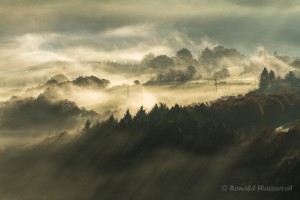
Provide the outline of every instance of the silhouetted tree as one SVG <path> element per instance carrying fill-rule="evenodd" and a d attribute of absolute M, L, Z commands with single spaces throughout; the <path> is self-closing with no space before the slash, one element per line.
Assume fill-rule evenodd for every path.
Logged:
<path fill-rule="evenodd" d="M 217 46 L 212 49 L 212 50 L 208 48 L 205 48 L 201 55 L 199 59 L 199 63 L 200 62 L 203 64 L 210 70 L 216 66 L 220 65 L 222 59 L 224 59 L 224 57 L 231 59 L 233 58 L 239 60 L 243 60 L 245 57 L 245 55 L 243 55 L 235 49 L 229 49 L 225 48 L 222 46 Z"/>
<path fill-rule="evenodd" d="M 141 65 L 144 67 L 150 67 L 151 60 L 152 61 L 155 57 L 156 56 L 152 53 L 146 55 L 142 58 L 141 63 Z"/>
<path fill-rule="evenodd" d="M 134 85 L 140 85 L 140 81 L 138 80 L 134 80 Z"/>
<path fill-rule="evenodd" d="M 120 121 L 120 126 L 123 127 L 130 127 L 131 125 L 132 119 L 132 115 L 130 113 L 128 108 L 124 116 Z"/>
<path fill-rule="evenodd" d="M 116 118 L 115 118 L 112 114 L 106 122 L 107 125 L 109 126 L 113 126 L 117 125 L 118 122 Z"/>
<path fill-rule="evenodd" d="M 91 123 L 89 119 L 88 119 L 85 124 L 83 130 L 82 128 L 82 133 L 87 133 L 90 129 Z"/>
<path fill-rule="evenodd" d="M 188 66 L 186 72 L 186 78 L 189 79 L 193 78 L 196 73 L 196 70 L 194 66 Z"/>
<path fill-rule="evenodd" d="M 72 83 L 76 85 L 81 87 L 82 86 L 86 87 L 87 86 L 105 87 L 109 86 L 111 84 L 109 80 L 103 79 L 99 79 L 98 77 L 94 76 L 88 76 L 82 77 L 84 76 L 79 76 L 79 77 L 72 81 Z"/>
<path fill-rule="evenodd" d="M 221 69 L 221 70 L 214 73 L 213 78 L 221 79 L 225 78 L 230 77 L 230 73 L 228 69 L 226 68 L 225 68 Z"/>
<path fill-rule="evenodd" d="M 61 83 L 69 81 L 69 79 L 63 74 L 59 74 L 57 75 L 56 75 L 49 80 L 48 82 L 51 81 L 56 81 L 57 83 Z"/>
<path fill-rule="evenodd" d="M 274 71 L 272 70 L 270 70 L 268 77 L 269 81 L 272 81 L 276 79 L 276 76 Z"/>
<path fill-rule="evenodd" d="M 149 121 L 154 121 L 159 114 L 159 109 L 157 104 L 156 103 L 148 114 L 148 117 Z"/>
<path fill-rule="evenodd" d="M 265 68 L 264 68 L 260 76 L 260 81 L 259 85 L 260 89 L 267 89 L 269 84 L 269 73 L 267 69 Z"/>
<path fill-rule="evenodd" d="M 156 57 L 149 62 L 149 67 L 154 68 L 161 68 L 170 67 L 174 65 L 174 61 L 169 57 L 166 55 L 160 55 Z"/>
<path fill-rule="evenodd" d="M 154 79 L 148 81 L 146 84 L 166 83 L 176 83 L 185 82 L 193 78 L 196 72 L 195 67 L 191 66 L 188 66 L 186 71 L 171 69 L 164 73 L 159 73 L 156 78 L 152 78 Z"/>
<path fill-rule="evenodd" d="M 182 50 L 181 48 L 178 52 L 177 50 L 176 56 L 179 58 L 193 59 L 193 55 L 192 54 L 188 49 L 184 48 Z"/>
<path fill-rule="evenodd" d="M 136 127 L 142 126 L 144 123 L 145 125 L 145 123 L 147 119 L 147 115 L 145 109 L 143 107 L 142 105 L 136 114 L 133 119 L 133 122 Z"/>
<path fill-rule="evenodd" d="M 160 103 L 159 106 L 159 110 L 161 113 L 165 113 L 165 112 L 169 111 L 169 110 L 168 106 L 164 103 Z"/>
<path fill-rule="evenodd" d="M 149 128 L 149 131 L 160 130 L 162 129 L 162 120 L 161 120 L 164 116 L 163 112 L 164 113 L 166 108 L 160 104 L 160 106 L 157 105 L 159 104 L 155 104 L 154 106 L 148 114 L 148 118 L 147 118 L 148 123 L 147 124 Z"/>
<path fill-rule="evenodd" d="M 291 82 L 295 81 L 296 79 L 296 75 L 291 71 L 289 71 L 285 76 L 285 80 Z"/>
<path fill-rule="evenodd" d="M 214 59 L 213 51 L 211 49 L 207 48 L 205 48 L 202 53 L 199 59 L 199 62 L 201 62 L 207 66 L 207 67 L 211 67 L 215 66 L 216 62 L 215 64 Z"/>

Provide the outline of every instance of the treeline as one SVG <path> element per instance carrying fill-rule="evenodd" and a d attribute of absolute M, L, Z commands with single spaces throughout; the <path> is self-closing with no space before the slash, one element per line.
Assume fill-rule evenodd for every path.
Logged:
<path fill-rule="evenodd" d="M 43 129 L 56 130 L 67 129 L 75 126 L 76 124 L 81 122 L 82 120 L 98 118 L 99 116 L 95 111 L 91 110 L 86 110 L 85 108 L 81 108 L 74 102 L 65 99 L 56 101 L 49 100 L 46 96 L 42 94 L 35 98 L 26 98 L 24 99 L 16 97 L 12 97 L 10 100 L 0 103 L 0 128 L 5 129 L 14 130 L 18 129 L 22 130 L 27 129 L 37 129 L 39 133 Z"/>
<path fill-rule="evenodd" d="M 222 46 L 218 46 L 211 49 L 206 47 L 201 53 L 198 58 L 194 57 L 190 50 L 184 48 L 177 51 L 175 56 L 171 57 L 164 55 L 157 55 L 151 54 L 145 55 L 141 62 L 141 66 L 149 68 L 160 69 L 168 68 L 176 66 L 193 66 L 197 67 L 199 66 L 203 66 L 205 70 L 210 71 L 221 67 L 225 68 L 230 67 L 223 64 L 225 63 L 221 63 L 222 59 L 227 58 L 241 61 L 247 57 L 242 54 L 235 49 L 229 49 Z"/>
<path fill-rule="evenodd" d="M 109 80 L 105 79 L 101 79 L 95 76 L 84 76 L 86 77 L 80 76 L 75 79 L 71 81 L 70 82 L 66 76 L 62 74 L 59 74 L 51 78 L 47 81 L 45 85 L 48 86 L 55 85 L 60 87 L 67 86 L 68 86 L 68 84 L 80 87 L 92 87 L 105 88 L 109 86 L 111 84 Z"/>
<path fill-rule="evenodd" d="M 169 71 L 161 73 L 158 73 L 157 76 L 151 79 L 144 84 L 147 85 L 161 84 L 168 83 L 184 83 L 188 81 L 189 80 L 193 79 L 197 71 L 196 70 L 194 66 L 189 66 L 184 70 L 178 69 L 180 70 L 170 69 Z"/>
<path fill-rule="evenodd" d="M 290 90 L 299 90 L 300 83 L 300 79 L 296 77 L 295 73 L 291 71 L 288 72 L 284 77 L 276 76 L 276 73 L 272 70 L 268 71 L 268 69 L 264 68 L 260 76 L 259 88 L 261 92 L 275 93 L 286 92 Z"/>
<path fill-rule="evenodd" d="M 207 48 L 200 54 L 198 58 L 194 57 L 190 50 L 184 48 L 177 51 L 175 56 L 161 55 L 157 55 L 151 54 L 145 55 L 140 64 L 142 70 L 151 71 L 156 73 L 156 76 L 154 77 L 146 83 L 147 85 L 156 84 L 161 84 L 179 82 L 185 82 L 194 78 L 202 78 L 203 75 L 215 78 L 222 79 L 231 76 L 227 68 L 231 66 L 222 61 L 225 59 L 232 60 L 232 62 L 241 64 L 246 57 L 240 53 L 235 49 L 228 49 L 221 46 L 217 46 L 212 49 Z"/>
<path fill-rule="evenodd" d="M 142 106 L 134 116 L 127 110 L 124 116 L 119 120 L 112 116 L 108 120 L 91 124 L 88 120 L 83 130 L 81 143 L 94 154 L 97 149 L 96 159 L 99 155 L 103 156 L 103 148 L 114 149 L 117 153 L 101 162 L 96 168 L 124 170 L 131 169 L 142 163 L 152 164 L 148 160 L 154 152 L 161 152 L 165 149 L 173 149 L 169 156 L 176 160 L 177 151 L 196 156 L 190 163 L 197 162 L 207 156 L 214 159 L 220 156 L 224 157 L 228 160 L 224 163 L 224 173 L 214 183 L 211 196 L 216 195 L 215 199 L 232 199 L 219 190 L 220 185 L 229 184 L 240 186 L 258 184 L 276 186 L 288 186 L 293 185 L 294 190 L 288 193 L 284 192 L 272 193 L 251 193 L 239 192 L 235 193 L 237 199 L 262 199 L 266 198 L 279 199 L 286 197 L 291 199 L 299 197 L 299 190 L 295 189 L 299 187 L 299 174 L 297 170 L 300 164 L 299 153 L 300 125 L 299 121 L 300 115 L 300 96 L 294 89 L 286 93 L 276 94 L 266 94 L 258 90 L 242 96 L 234 97 L 225 97 L 209 103 L 203 103 L 186 106 L 175 105 L 169 108 L 164 103 L 156 104 L 148 113 Z M 197 169 L 190 173 L 198 176 L 192 183 L 196 185 L 201 183 L 202 172 Z M 182 170 L 186 169 L 193 170 L 190 165 L 176 166 Z M 158 170 L 153 174 L 159 174 L 159 181 L 165 176 Z M 175 173 L 169 176 L 170 180 L 177 180 Z M 105 146 L 99 147 L 105 141 L 109 143 Z M 232 163 L 226 168 L 226 162 Z M 108 144 L 115 146 L 107 148 Z M 174 185 L 170 183 L 166 188 Z"/>
<path fill-rule="evenodd" d="M 109 130 L 141 134 L 147 135 L 149 141 L 153 141 L 153 145 L 164 144 L 187 148 L 199 153 L 204 152 L 212 152 L 225 147 L 238 141 L 241 133 L 248 132 L 256 132 L 264 127 L 276 127 L 294 120 L 300 117 L 300 95 L 292 92 L 279 94 L 270 94 L 266 95 L 256 91 L 243 96 L 233 97 L 225 97 L 210 103 L 203 103 L 186 106 L 181 106 L 177 104 L 169 108 L 164 103 L 156 104 L 148 113 L 142 106 L 134 116 L 127 110 L 124 116 L 119 120 L 112 116 L 107 120 L 102 122 L 98 122 L 92 125 L 88 121 L 83 131 L 84 133 L 94 135 L 100 134 Z"/>

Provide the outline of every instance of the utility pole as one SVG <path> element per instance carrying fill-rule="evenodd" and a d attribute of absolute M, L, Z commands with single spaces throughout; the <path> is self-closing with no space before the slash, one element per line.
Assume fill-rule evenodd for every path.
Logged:
<path fill-rule="evenodd" d="M 218 90 L 217 85 L 217 79 L 215 77 L 214 81 L 215 79 L 215 90 L 217 93 L 217 88 Z"/>

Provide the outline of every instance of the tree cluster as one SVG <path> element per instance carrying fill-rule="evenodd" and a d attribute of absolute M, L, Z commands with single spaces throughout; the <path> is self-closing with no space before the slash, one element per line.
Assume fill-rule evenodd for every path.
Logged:
<path fill-rule="evenodd" d="M 270 70 L 270 72 L 265 68 L 264 68 L 260 76 L 260 80 L 259 85 L 260 89 L 264 90 L 269 88 L 272 84 L 275 79 L 275 74 L 273 70 Z"/>
<path fill-rule="evenodd" d="M 261 91 L 280 91 L 284 89 L 297 88 L 297 87 L 300 83 L 300 81 L 292 71 L 288 72 L 283 79 L 279 77 L 276 78 L 275 72 L 272 70 L 268 71 L 267 68 L 264 68 L 260 76 L 260 78 L 259 87 Z"/>
<path fill-rule="evenodd" d="M 146 85 L 160 84 L 169 83 L 183 83 L 189 80 L 193 79 L 196 73 L 196 70 L 194 66 L 188 66 L 185 71 L 181 70 L 179 70 L 171 69 L 166 72 L 159 73 L 155 78 L 147 82 Z"/>
<path fill-rule="evenodd" d="M 199 58 L 199 62 L 203 64 L 208 70 L 211 70 L 219 66 L 220 65 L 220 61 L 224 58 L 229 58 L 237 60 L 242 60 L 247 57 L 246 56 L 242 54 L 235 49 L 229 49 L 225 48 L 222 46 L 217 46 L 212 49 L 208 48 L 205 48 L 202 52 Z"/>
<path fill-rule="evenodd" d="M 221 69 L 221 70 L 214 73 L 213 78 L 220 79 L 222 79 L 227 78 L 231 76 L 229 70 L 225 68 Z"/>

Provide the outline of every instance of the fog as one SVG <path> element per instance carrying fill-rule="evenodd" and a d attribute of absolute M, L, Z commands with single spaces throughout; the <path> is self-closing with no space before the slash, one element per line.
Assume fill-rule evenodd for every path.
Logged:
<path fill-rule="evenodd" d="M 169 106 L 178 105 L 187 105 L 214 101 L 220 97 L 242 95 L 258 88 L 259 78 L 261 72 L 264 67 L 274 70 L 277 76 L 284 77 L 290 70 L 297 74 L 299 69 L 291 64 L 298 57 L 290 56 L 281 56 L 260 45 L 253 54 L 247 54 L 236 49 L 222 46 L 217 42 L 204 37 L 199 44 L 182 34 L 175 33 L 178 46 L 185 44 L 191 44 L 185 50 L 173 49 L 169 46 L 155 47 L 139 45 L 125 50 L 117 49 L 102 53 L 101 51 L 85 47 L 74 47 L 67 41 L 82 40 L 73 36 L 67 37 L 60 34 L 27 34 L 23 36 L 14 38 L 7 42 L 0 55 L 2 72 L 0 76 L 1 88 L 1 132 L 3 136 L 3 145 L 10 144 L 19 144 L 18 137 L 24 138 L 24 141 L 30 141 L 34 135 L 39 138 L 57 134 L 63 131 L 80 132 L 86 119 L 103 121 L 112 115 L 120 120 L 128 108 L 133 115 L 142 105 L 148 112 L 156 104 L 162 102 Z M 152 27 L 139 26 L 137 27 L 128 27 L 112 30 L 99 34 L 99 38 L 139 35 L 145 37 Z M 54 47 L 59 40 L 67 46 Z M 24 133 L 19 131 L 25 128 L 28 130 Z M 57 107 L 62 110 L 51 111 Z M 67 115 L 64 110 L 70 111 Z M 136 31 L 138 27 L 142 32 Z M 139 52 L 139 48 L 145 50 Z"/>
<path fill-rule="evenodd" d="M 240 0 L 178 0 L 126 0 L 122 1 L 100 0 L 0 0 L 0 186 L 0 199 L 14 200 L 51 199 L 178 199 L 232 199 L 231 195 L 226 198 L 218 187 L 225 181 L 239 182 L 245 185 L 263 180 L 268 184 L 280 179 L 286 171 L 296 173 L 289 165 L 291 160 L 299 166 L 298 142 L 299 121 L 300 49 L 298 21 L 300 15 L 300 5 L 298 1 Z M 257 199 L 255 194 L 247 199 Z M 235 171 L 239 177 L 235 179 Z"/>
<path fill-rule="evenodd" d="M 48 40 L 51 44 L 51 39 L 56 36 L 47 36 L 47 38 L 35 35 L 26 35 L 9 44 L 1 56 L 3 57 L 1 65 L 4 73 L 1 73 L 1 101 L 9 100 L 11 96 L 30 97 L 38 97 L 40 94 L 52 92 L 56 100 L 68 99 L 75 102 L 81 107 L 91 108 L 100 113 L 117 112 L 131 108 L 135 110 L 143 104 L 147 109 L 159 102 L 163 102 L 169 105 L 179 104 L 187 105 L 192 103 L 210 101 L 223 96 L 243 94 L 257 87 L 259 75 L 264 66 L 273 69 L 278 75 L 283 76 L 289 71 L 296 71 L 299 70 L 289 64 L 295 57 L 288 57 L 289 61 L 283 60 L 269 52 L 266 48 L 259 46 L 258 45 L 256 55 L 248 55 L 237 58 L 232 57 L 233 55 L 216 58 L 214 69 L 208 71 L 203 68 L 203 64 L 196 62 L 196 74 L 194 78 L 184 83 L 174 84 L 167 83 L 153 86 L 142 86 L 148 81 L 154 78 L 160 73 L 162 69 L 147 69 L 139 63 L 148 52 L 143 53 L 132 60 L 130 56 L 123 60 L 123 57 L 117 54 L 109 53 L 112 60 L 101 56 L 101 52 L 95 57 L 85 57 L 84 53 L 71 53 L 67 51 L 55 51 L 55 54 L 44 49 Z M 106 89 L 100 90 L 92 87 L 86 88 L 70 85 L 67 87 L 50 87 L 43 85 L 52 77 L 59 74 L 64 74 L 70 81 L 80 76 L 88 76 L 92 75 L 109 80 L 111 84 Z M 231 76 L 219 81 L 218 91 L 215 91 L 215 86 L 211 77 L 213 73 L 225 67 L 229 70 Z M 206 39 L 202 39 L 199 49 L 199 54 L 192 53 L 195 59 L 199 56 L 204 49 L 203 45 L 206 45 L 213 49 L 217 47 L 218 43 L 211 43 Z M 155 50 L 154 56 L 163 53 L 174 57 L 176 50 L 165 51 Z M 109 34 L 131 34 L 131 31 L 126 29 L 117 31 Z M 188 66 L 189 62 L 178 63 L 176 70 L 185 70 L 184 65 Z M 137 80 L 142 84 L 137 86 L 132 83 Z M 86 51 L 86 54 L 93 55 L 93 53 Z M 10 68 L 4 67 L 10 64 Z M 81 57 L 74 58 L 72 55 Z M 129 97 L 126 90 L 129 90 Z"/>

